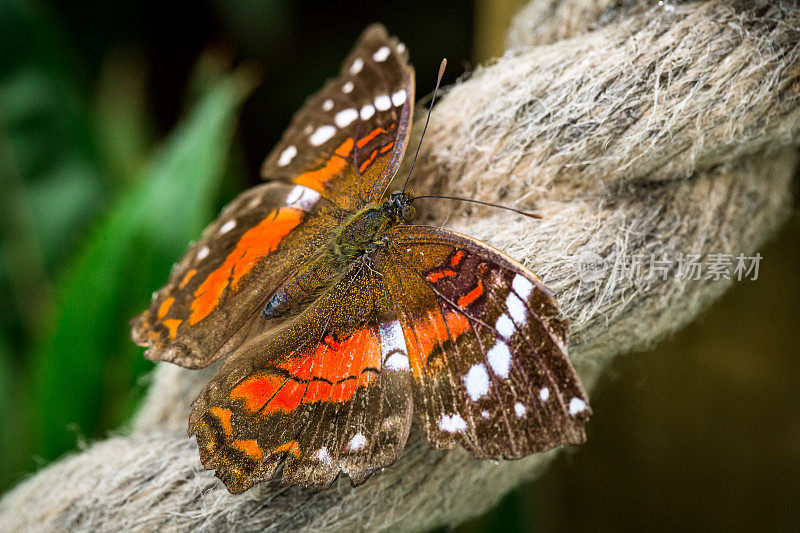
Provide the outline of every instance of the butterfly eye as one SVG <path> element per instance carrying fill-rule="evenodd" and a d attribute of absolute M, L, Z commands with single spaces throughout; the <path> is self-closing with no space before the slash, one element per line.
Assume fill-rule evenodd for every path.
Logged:
<path fill-rule="evenodd" d="M 401 210 L 401 216 L 405 222 L 410 222 L 416 216 L 416 211 L 414 207 L 410 205 L 404 205 Z"/>

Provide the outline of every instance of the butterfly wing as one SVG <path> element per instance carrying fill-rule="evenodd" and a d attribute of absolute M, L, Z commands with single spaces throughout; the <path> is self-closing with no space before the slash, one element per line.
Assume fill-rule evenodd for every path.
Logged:
<path fill-rule="evenodd" d="M 414 71 L 408 64 L 408 54 L 405 46 L 389 36 L 383 26 L 375 24 L 365 30 L 344 63 L 338 76 L 328 81 L 322 90 L 307 101 L 271 154 L 264 162 L 261 173 L 265 179 L 273 179 L 308 186 L 345 210 L 355 210 L 367 203 L 380 199 L 399 165 L 405 151 L 413 112 L 414 90 Z"/>
<path fill-rule="evenodd" d="M 280 464 L 284 463 L 283 482 L 326 487 L 343 470 L 355 484 L 362 482 L 374 471 L 393 462 L 405 446 L 412 416 L 411 376 L 401 330 L 393 316 L 388 293 L 379 275 L 364 262 L 354 264 L 341 281 L 299 315 L 279 328 L 266 330 L 231 355 L 194 403 L 189 426 L 191 434 L 196 434 L 203 466 L 215 470 L 231 492 L 242 492 L 254 484 L 271 478 Z"/>
<path fill-rule="evenodd" d="M 566 325 L 559 317 L 557 305 L 549 290 L 528 269 L 502 253 L 474 239 L 429 226 L 401 226 L 388 231 L 389 250 L 378 259 L 377 264 L 393 300 L 404 335 L 413 376 L 415 410 L 420 414 L 429 441 L 439 448 L 451 448 L 458 442 L 478 458 L 519 458 L 563 444 L 585 442 L 584 426 L 590 415 L 586 393 L 567 358 Z"/>
<path fill-rule="evenodd" d="M 346 61 L 340 75 L 327 83 L 296 115 L 285 136 L 265 162 L 262 171 L 269 182 L 245 192 L 232 202 L 176 265 L 166 286 L 156 293 L 150 307 L 132 321 L 133 341 L 149 348 L 146 354 L 149 359 L 170 361 L 188 367 L 201 367 L 238 347 L 251 333 L 253 324 L 258 329 L 258 311 L 280 286 L 290 286 L 295 269 L 313 258 L 351 211 L 380 198 L 399 165 L 407 142 L 413 102 L 413 73 L 403 46 L 388 36 L 382 26 L 368 27 Z"/>

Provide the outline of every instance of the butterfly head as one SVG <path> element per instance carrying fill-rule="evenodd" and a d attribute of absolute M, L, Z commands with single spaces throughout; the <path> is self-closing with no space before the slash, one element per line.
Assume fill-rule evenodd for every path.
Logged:
<path fill-rule="evenodd" d="M 400 191 L 396 191 L 392 193 L 382 208 L 387 212 L 394 223 L 409 223 L 416 217 L 416 211 L 412 204 L 414 200 L 413 192 L 409 190 L 408 192 Z"/>

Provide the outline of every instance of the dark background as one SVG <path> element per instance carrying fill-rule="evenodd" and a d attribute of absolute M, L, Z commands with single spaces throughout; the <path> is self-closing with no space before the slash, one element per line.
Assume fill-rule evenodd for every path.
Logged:
<path fill-rule="evenodd" d="M 0 492 L 85 440 L 99 439 L 128 420 L 143 392 L 150 366 L 127 338 L 127 319 L 148 304 L 150 292 L 162 284 L 172 263 L 226 200 L 257 181 L 257 168 L 303 101 L 334 73 L 363 27 L 379 20 L 408 45 L 416 69 L 419 97 L 431 91 L 440 58 L 450 60 L 444 83 L 451 83 L 473 64 L 502 51 L 502 28 L 517 1 L 347 2 L 216 0 L 190 3 L 144 2 L 69 2 L 0 0 L 0 302 Z M 800 527 L 800 222 L 796 211 L 782 231 L 759 250 L 763 257 L 759 280 L 741 282 L 682 332 L 649 351 L 617 358 L 591 397 L 594 411 L 587 445 L 563 453 L 544 477 L 513 492 L 491 514 L 458 528 L 463 531 L 505 530 L 514 531 L 647 528 L 656 529 L 795 529 Z M 197 124 L 176 131 L 237 65 L 259 72 L 261 83 L 243 105 L 227 159 L 221 164 L 201 149 L 185 171 L 163 163 L 178 151 L 172 139 L 215 134 L 226 147 L 227 135 Z M 164 204 L 148 201 L 147 181 L 178 175 L 191 187 L 197 172 L 196 211 L 166 219 L 181 227 L 163 239 Z M 123 239 L 121 229 L 134 225 L 146 228 Z"/>

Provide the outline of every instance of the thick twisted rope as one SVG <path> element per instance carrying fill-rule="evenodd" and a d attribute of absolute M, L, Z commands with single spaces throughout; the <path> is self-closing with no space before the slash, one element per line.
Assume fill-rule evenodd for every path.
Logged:
<path fill-rule="evenodd" d="M 414 185 L 417 192 L 454 194 L 538 210 L 540 221 L 466 205 L 427 204 L 428 220 L 480 238 L 520 259 L 537 272 L 554 291 L 571 323 L 571 357 L 590 392 L 596 377 L 612 356 L 653 342 L 683 325 L 731 284 L 731 280 L 682 279 L 673 267 L 657 275 L 644 263 L 638 276 L 626 271 L 627 258 L 752 253 L 785 217 L 790 201 L 789 186 L 798 161 L 795 145 L 800 137 L 800 8 L 794 3 L 704 1 L 663 3 L 598 0 L 533 2 L 519 14 L 509 34 L 510 53 L 451 88 L 435 110 Z M 430 449 L 416 430 L 400 460 L 355 489 L 342 477 L 327 491 L 318 492 L 271 482 L 234 497 L 199 462 L 195 443 L 185 433 L 190 403 L 216 369 L 190 371 L 163 364 L 156 370 L 147 399 L 130 430 L 56 462 L 20 484 L 0 502 L 0 528 L 45 530 L 196 529 L 277 530 L 428 529 L 438 525 L 455 524 L 485 511 L 516 485 L 539 474 L 558 450 L 510 462 L 477 461 L 461 449 L 445 452 Z M 599 258 L 608 270 L 589 280 L 579 267 L 584 257 Z"/>

